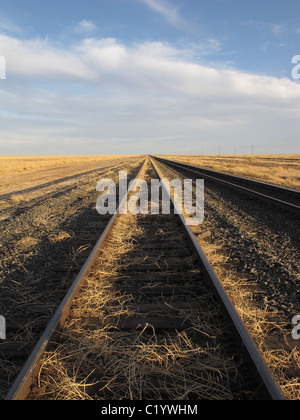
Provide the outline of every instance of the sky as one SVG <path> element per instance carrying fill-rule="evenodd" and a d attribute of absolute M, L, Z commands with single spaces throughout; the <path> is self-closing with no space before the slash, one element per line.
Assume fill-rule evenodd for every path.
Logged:
<path fill-rule="evenodd" d="M 267 153 L 300 153 L 300 65 L 300 0 L 140 0 L 15 0 L 0 0 L 0 155 L 95 154 L 166 154 L 173 153 L 234 154 Z"/>

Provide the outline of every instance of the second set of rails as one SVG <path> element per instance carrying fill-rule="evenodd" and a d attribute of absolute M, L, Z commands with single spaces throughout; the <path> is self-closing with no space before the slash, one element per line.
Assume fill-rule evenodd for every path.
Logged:
<path fill-rule="evenodd" d="M 93 377 L 93 383 L 88 392 L 89 398 L 144 399 L 177 399 L 185 397 L 190 399 L 221 398 L 253 399 L 266 398 L 278 400 L 285 399 L 281 391 L 239 317 L 190 229 L 185 225 L 183 215 L 141 215 L 129 220 L 124 219 L 125 230 L 119 233 L 119 225 L 126 216 L 117 213 L 111 220 L 27 362 L 7 396 L 7 400 L 26 399 L 43 399 L 50 391 L 45 384 L 44 396 L 37 377 L 43 377 L 42 362 L 45 352 L 55 352 L 57 348 L 67 349 L 70 344 L 70 326 L 74 325 L 90 338 L 91 331 L 106 332 L 97 344 L 103 348 L 103 341 L 116 341 L 119 354 L 126 361 L 125 366 L 131 366 L 130 361 L 136 357 L 139 362 L 137 377 L 134 381 L 124 367 L 113 368 L 114 361 L 101 360 L 98 370 L 81 372 L 81 376 Z M 118 315 L 115 305 L 106 304 L 104 317 L 102 310 L 96 314 L 90 315 L 90 309 L 83 309 L 84 315 L 80 315 L 80 302 L 84 301 L 90 278 L 100 284 L 108 280 L 100 271 L 108 252 L 116 252 L 116 259 L 111 261 L 111 286 L 125 312 Z M 152 178 L 162 178 L 156 159 L 150 158 L 144 164 L 140 174 L 149 184 Z M 109 250 L 110 245 L 118 240 L 121 234 L 121 243 L 126 244 L 124 253 Z M 159 352 L 176 347 L 178 354 L 168 355 Z M 157 352 L 149 358 L 139 352 L 142 347 L 149 356 L 150 349 Z M 122 353 L 125 348 L 129 349 L 128 356 Z M 129 232 L 131 248 L 127 248 Z M 227 366 L 227 370 L 223 372 L 220 366 Z M 173 207 L 177 206 L 170 195 Z M 202 365 L 203 360 L 212 365 Z M 64 353 L 62 358 L 72 357 Z M 189 384 L 185 389 L 181 384 Z M 205 393 L 209 387 L 211 394 Z M 134 223 L 135 229 L 129 224 Z M 77 358 L 80 351 L 76 350 Z"/>
<path fill-rule="evenodd" d="M 298 216 L 300 215 L 300 191 L 294 190 L 263 182 L 251 179 L 240 177 L 230 174 L 211 170 L 179 162 L 156 157 L 157 160 L 176 170 L 183 171 L 193 177 L 203 178 L 226 187 L 255 198 L 256 199 L 266 202 L 278 208 L 289 211 Z"/>

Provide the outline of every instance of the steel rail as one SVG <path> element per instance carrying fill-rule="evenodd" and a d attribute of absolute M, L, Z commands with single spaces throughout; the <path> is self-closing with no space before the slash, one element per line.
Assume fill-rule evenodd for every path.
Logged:
<path fill-rule="evenodd" d="M 175 211 L 180 219 L 200 260 L 205 267 L 208 276 L 208 280 L 213 286 L 216 292 L 216 295 L 228 314 L 244 347 L 247 353 L 248 358 L 255 368 L 260 379 L 265 389 L 266 396 L 270 399 L 279 401 L 286 400 L 282 392 L 260 352 L 248 332 L 226 292 L 196 239 L 190 228 L 187 224 L 183 216 L 175 202 L 169 190 L 166 186 L 163 180 L 163 175 L 152 158 L 151 161 L 161 181 L 163 186 L 169 197 L 174 207 Z"/>
<path fill-rule="evenodd" d="M 300 206 L 291 203 L 254 190 L 254 186 L 266 187 L 277 193 L 283 193 L 287 194 L 290 193 L 299 198 L 300 203 L 300 191 L 292 190 L 254 180 L 243 178 L 228 174 L 225 174 L 221 172 L 212 171 L 186 164 L 172 161 L 169 160 L 151 156 L 154 159 L 176 169 L 185 170 L 193 174 L 220 184 L 235 190 L 245 193 L 258 199 L 262 200 L 282 209 L 287 210 L 300 216 Z M 223 177 L 229 178 L 235 182 L 230 182 L 220 178 L 208 174 L 207 172 Z M 253 187 L 251 188 L 247 188 L 237 184 L 239 182 L 246 182 Z"/>
<path fill-rule="evenodd" d="M 64 323 L 68 316 L 74 298 L 83 284 L 85 277 L 90 271 L 96 259 L 100 253 L 113 226 L 118 216 L 127 200 L 128 194 L 123 199 L 116 214 L 112 218 L 76 279 L 74 283 L 56 312 L 21 372 L 4 400 L 24 400 L 28 395 L 40 368 L 40 361 L 43 354 L 51 340 L 55 332 L 62 328 Z M 191 243 L 200 260 L 205 267 L 209 281 L 214 287 L 219 297 L 231 319 L 243 344 L 255 366 L 259 375 L 260 381 L 265 389 L 266 399 L 281 400 L 285 399 L 263 359 L 245 328 L 217 277 L 196 240 L 191 230 L 186 224 L 182 215 L 178 214 L 182 224 L 185 228 Z M 145 164 L 144 164 L 134 182 L 130 184 L 129 191 L 134 190 L 136 182 Z M 172 203 L 179 213 L 176 205 L 167 188 L 166 190 Z M 153 165 L 161 180 L 160 173 L 152 159 Z"/>
<path fill-rule="evenodd" d="M 123 198 L 120 203 L 116 213 L 112 217 L 110 221 L 96 244 L 87 260 L 75 280 L 73 284 L 67 293 L 44 332 L 17 378 L 10 389 L 5 399 L 6 400 L 24 400 L 29 393 L 34 380 L 37 376 L 40 366 L 40 360 L 52 338 L 54 333 L 63 327 L 71 308 L 73 299 L 75 298 L 84 283 L 84 279 L 90 271 L 96 260 L 102 250 L 108 236 L 117 218 L 127 201 L 128 194 L 131 189 L 134 189 L 136 183 L 147 161 L 146 159 L 136 177 L 135 180 L 130 183 L 127 193 Z"/>

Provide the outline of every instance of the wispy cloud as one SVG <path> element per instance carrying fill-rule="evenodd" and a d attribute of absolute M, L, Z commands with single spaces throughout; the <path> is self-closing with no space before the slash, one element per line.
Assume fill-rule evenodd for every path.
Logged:
<path fill-rule="evenodd" d="M 23 30 L 17 25 L 8 18 L 4 16 L 0 16 L 0 33 L 5 34 L 15 34 L 19 35 L 23 33 Z"/>
<path fill-rule="evenodd" d="M 282 43 L 270 42 L 266 42 L 262 44 L 261 49 L 265 54 L 267 54 L 269 53 L 271 49 L 276 48 L 287 48 L 287 44 Z"/>
<path fill-rule="evenodd" d="M 278 37 L 282 36 L 285 33 L 286 29 L 286 25 L 284 24 L 278 24 L 270 23 L 268 26 L 269 31 L 275 36 Z"/>
<path fill-rule="evenodd" d="M 90 34 L 94 32 L 98 29 L 97 27 L 92 21 L 83 19 L 85 20 L 80 21 L 76 27 L 75 28 L 75 32 L 81 33 L 84 34 Z"/>
<path fill-rule="evenodd" d="M 179 12 L 179 8 L 177 7 L 172 6 L 170 3 L 165 0 L 142 0 L 143 4 L 144 3 L 154 11 L 164 17 L 170 24 L 179 29 L 187 30 L 189 27 L 188 23 L 185 20 L 180 14 Z"/>
<path fill-rule="evenodd" d="M 243 22 L 244 25 L 257 27 L 259 30 L 267 36 L 272 36 L 276 38 L 281 37 L 286 34 L 290 31 L 289 26 L 285 23 L 276 23 L 259 20 L 255 21 L 254 20 L 250 20 L 246 22 Z"/>

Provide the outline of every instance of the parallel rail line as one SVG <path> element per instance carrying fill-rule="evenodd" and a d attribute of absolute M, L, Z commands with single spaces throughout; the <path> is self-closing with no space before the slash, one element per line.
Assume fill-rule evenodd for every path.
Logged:
<path fill-rule="evenodd" d="M 197 297 L 201 298 L 204 286 L 214 291 L 224 315 L 237 344 L 246 356 L 253 388 L 257 393 L 256 397 L 277 400 L 283 400 L 284 396 L 259 351 L 247 331 L 221 284 L 188 226 L 184 222 L 183 216 L 172 215 L 171 216 L 143 216 L 138 220 L 146 235 L 137 243 L 137 250 L 121 269 L 126 275 L 127 283 L 123 284 L 120 279 L 120 288 L 133 300 L 132 304 L 141 316 L 115 320 L 114 327 L 121 331 L 128 331 L 127 342 L 136 330 L 154 329 L 165 337 L 186 329 L 188 335 L 193 333 L 192 325 L 186 317 L 178 316 L 173 318 L 166 316 L 167 312 L 183 314 L 187 311 L 201 310 Z M 54 336 L 62 331 L 68 318 L 72 317 L 72 309 L 75 298 L 79 296 L 84 284 L 112 237 L 117 220 L 122 217 L 120 211 L 128 199 L 127 195 L 120 204 L 117 214 L 113 216 L 72 286 L 49 324 L 7 396 L 6 400 L 23 400 L 27 398 L 36 384 L 42 358 L 50 343 L 55 342 Z M 156 173 L 156 177 L 163 177 L 152 158 L 152 167 L 149 161 L 145 162 L 140 172 Z M 136 265 L 137 255 L 141 256 L 147 263 Z M 98 319 L 89 321 L 94 329 L 101 323 Z M 161 310 L 165 315 L 159 318 L 148 314 L 160 312 Z M 144 397 L 150 398 L 155 395 L 145 391 Z M 170 387 L 175 386 L 165 378 L 164 383 Z M 177 207 L 170 195 L 172 206 Z M 154 385 L 158 379 L 151 378 Z M 122 387 L 122 377 L 118 386 Z M 184 296 L 185 300 L 183 303 L 180 296 Z M 195 331 L 193 334 L 199 338 Z"/>
<path fill-rule="evenodd" d="M 299 216 L 300 214 L 300 191 L 290 189 L 266 183 L 221 172 L 214 171 L 182 163 L 156 157 L 155 158 L 156 160 L 163 163 L 172 168 L 182 171 L 184 170 L 187 174 L 191 174 L 199 178 L 203 178 L 208 180 L 225 186 L 263 201 L 269 203 L 278 208 L 289 211 Z"/>

